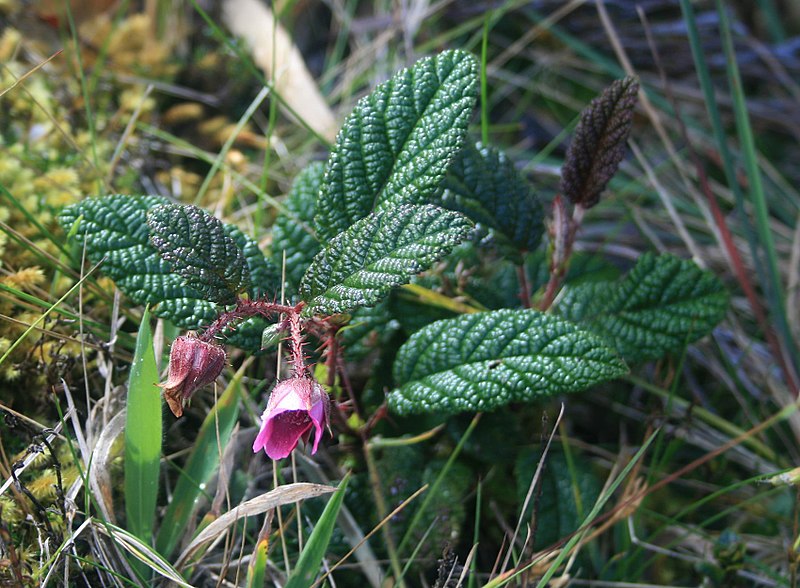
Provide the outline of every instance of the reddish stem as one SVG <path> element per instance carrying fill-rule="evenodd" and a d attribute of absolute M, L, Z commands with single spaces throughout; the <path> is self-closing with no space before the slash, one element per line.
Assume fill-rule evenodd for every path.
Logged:
<path fill-rule="evenodd" d="M 550 264 L 550 276 L 543 296 L 538 305 L 538 310 L 547 311 L 554 301 L 569 264 L 577 231 L 581 224 L 586 209 L 581 204 L 576 204 L 571 218 L 567 217 L 562 197 L 558 195 L 553 203 L 553 217 L 552 234 L 553 247 Z"/>
<path fill-rule="evenodd" d="M 520 296 L 523 307 L 527 309 L 532 308 L 531 299 L 530 287 L 524 262 L 524 261 L 516 268 L 520 291 Z"/>
<path fill-rule="evenodd" d="M 325 353 L 325 358 L 327 370 L 327 385 L 330 390 L 333 390 L 335 384 L 336 376 L 338 353 L 338 342 L 337 338 L 338 326 L 331 326 L 326 333 L 327 337 Z"/>
<path fill-rule="evenodd" d="M 291 361 L 293 368 L 293 377 L 298 378 L 307 376 L 307 368 L 305 364 L 305 358 L 303 350 L 304 338 L 302 331 L 302 326 L 300 317 L 300 313 L 293 309 L 288 314 L 288 319 L 290 330 L 289 340 L 290 346 Z"/>
<path fill-rule="evenodd" d="M 303 348 L 304 340 L 301 313 L 305 303 L 301 302 L 294 306 L 285 305 L 265 300 L 238 299 L 236 306 L 233 310 L 223 312 L 198 338 L 209 343 L 221 332 L 231 324 L 255 316 L 269 318 L 285 313 L 290 333 L 289 337 L 290 353 L 294 377 L 307 377 L 307 370 Z"/>
<path fill-rule="evenodd" d="M 239 298 L 236 307 L 232 310 L 221 313 L 218 317 L 199 337 L 201 340 L 209 342 L 213 340 L 217 335 L 232 323 L 241 321 L 254 316 L 261 316 L 268 318 L 274 315 L 284 313 L 288 315 L 297 314 L 302 310 L 303 303 L 302 302 L 296 306 L 288 306 L 264 300 L 252 300 Z"/>

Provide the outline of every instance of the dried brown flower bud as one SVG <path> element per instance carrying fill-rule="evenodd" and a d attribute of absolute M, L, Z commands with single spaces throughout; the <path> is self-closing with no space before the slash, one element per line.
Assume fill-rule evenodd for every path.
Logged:
<path fill-rule="evenodd" d="M 195 391 L 206 385 L 214 382 L 221 372 L 227 360 L 226 353 L 222 347 L 214 343 L 203 341 L 191 334 L 186 336 L 180 336 L 173 342 L 170 354 L 168 378 L 166 382 L 160 385 L 164 390 L 164 397 L 174 415 L 179 418 L 182 414 L 184 405 Z"/>
<path fill-rule="evenodd" d="M 632 76 L 614 82 L 583 111 L 565 158 L 562 169 L 561 190 L 564 196 L 574 204 L 588 209 L 598 203 L 601 194 L 610 180 L 616 172 L 625 153 L 626 142 L 632 126 L 633 110 L 636 104 L 639 87 L 638 80 Z"/>

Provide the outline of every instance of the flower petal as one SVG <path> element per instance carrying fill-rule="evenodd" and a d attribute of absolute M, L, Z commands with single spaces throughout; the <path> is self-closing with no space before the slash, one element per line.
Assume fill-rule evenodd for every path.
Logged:
<path fill-rule="evenodd" d="M 308 404 L 307 394 L 302 386 L 282 386 L 278 385 L 273 391 L 268 403 L 267 411 L 271 416 L 286 411 L 307 411 L 309 407 Z"/>
<path fill-rule="evenodd" d="M 286 411 L 269 418 L 256 439 L 254 446 L 254 451 L 258 451 L 262 447 L 271 459 L 281 459 L 287 457 L 296 446 L 300 438 L 311 428 L 313 423 L 306 411 Z"/>
<path fill-rule="evenodd" d="M 274 459 L 280 459 L 288 456 L 302 437 L 307 444 L 313 427 L 314 439 L 311 454 L 315 453 L 328 423 L 330 402 L 327 394 L 317 382 L 310 378 L 302 377 L 296 377 L 278 382 L 272 392 L 262 417 L 261 429 L 253 445 L 254 453 L 264 449 L 268 456 Z"/>

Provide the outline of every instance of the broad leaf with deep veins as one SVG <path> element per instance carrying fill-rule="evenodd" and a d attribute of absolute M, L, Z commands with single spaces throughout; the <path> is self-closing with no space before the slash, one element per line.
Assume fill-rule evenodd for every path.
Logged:
<path fill-rule="evenodd" d="M 474 221 L 492 229 L 519 250 L 533 252 L 540 244 L 544 228 L 542 206 L 531 185 L 516 169 L 505 153 L 495 148 L 479 144 L 466 146 L 454 161 L 443 182 L 442 205 L 449 209 L 460 211 Z"/>
<path fill-rule="evenodd" d="M 561 393 L 580 391 L 600 382 L 612 379 L 628 372 L 626 365 L 602 339 L 561 318 L 532 310 L 503 309 L 489 312 L 470 314 L 435 322 L 417 332 L 400 348 L 394 366 L 394 377 L 398 388 L 389 394 L 389 408 L 400 414 L 431 412 L 449 413 L 490 410 L 511 402 L 528 401 Z"/>
<path fill-rule="evenodd" d="M 427 269 L 467 236 L 472 226 L 471 222 L 461 214 L 431 205 L 402 205 L 392 209 L 374 213 L 363 219 L 333 239 L 316 257 L 303 278 L 300 288 L 301 297 L 308 303 L 306 314 L 323 314 L 346 313 L 361 307 L 372 306 L 388 294 L 392 287 L 407 283 L 413 275 Z"/>
<path fill-rule="evenodd" d="M 147 214 L 147 223 L 150 229 L 150 241 L 158 250 L 161 257 L 170 263 L 174 271 L 181 275 L 187 284 L 201 293 L 205 299 L 222 304 L 231 304 L 235 302 L 237 294 L 249 285 L 250 278 L 244 254 L 232 238 L 225 233 L 223 222 L 197 207 L 168 204 L 151 208 Z"/>
<path fill-rule="evenodd" d="M 183 278 L 174 272 L 169 262 L 163 259 L 149 240 L 150 231 L 146 221 L 147 211 L 154 207 L 168 203 L 168 199 L 158 196 L 111 195 L 101 198 L 88 198 L 74 205 L 65 208 L 58 217 L 62 227 L 69 228 L 81 217 L 75 240 L 82 245 L 85 239 L 87 257 L 93 263 L 103 262 L 101 268 L 134 303 L 156 305 L 152 314 L 172 321 L 181 328 L 196 329 L 211 322 L 217 317 L 220 308 L 212 302 L 204 299 L 200 292 L 186 284 Z M 249 293 L 251 297 L 274 296 L 279 284 L 277 269 L 261 253 L 256 242 L 232 225 L 224 224 L 225 233 L 236 243 L 243 253 L 250 274 L 251 286 Z M 245 334 L 241 325 L 235 337 Z"/>
<path fill-rule="evenodd" d="M 410 68 L 402 70 L 359 102 L 345 122 L 329 159 L 318 202 L 315 220 L 318 236 L 323 242 L 334 237 L 374 211 L 404 203 L 424 204 L 434 195 L 452 160 L 462 148 L 470 118 L 478 96 L 478 62 L 470 53 L 455 50 L 419 60 Z"/>
<path fill-rule="evenodd" d="M 689 261 L 672 256 L 647 253 L 639 258 L 634 268 L 619 281 L 586 283 L 568 289 L 556 309 L 560 314 L 602 336 L 628 361 L 635 362 L 658 358 L 667 353 L 676 351 L 708 334 L 723 318 L 728 306 L 728 294 L 718 278 Z"/>

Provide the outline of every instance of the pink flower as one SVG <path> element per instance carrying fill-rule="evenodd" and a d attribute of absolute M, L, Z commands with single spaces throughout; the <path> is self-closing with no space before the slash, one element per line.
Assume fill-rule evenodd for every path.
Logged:
<path fill-rule="evenodd" d="M 313 379 L 305 377 L 295 377 L 278 382 L 271 394 L 266 409 L 263 414 L 261 428 L 252 447 L 255 453 L 263 448 L 269 457 L 276 460 L 287 457 L 296 446 L 302 436 L 307 443 L 313 426 L 314 430 L 314 440 L 311 454 L 315 453 L 323 434 L 323 430 L 328 424 L 330 405 L 329 397 L 322 387 Z"/>
<path fill-rule="evenodd" d="M 164 397 L 172 412 L 177 418 L 182 415 L 184 405 L 195 391 L 206 385 L 214 382 L 221 372 L 227 360 L 226 353 L 222 347 L 214 343 L 203 341 L 192 334 L 176 338 L 172 345 L 170 356 L 167 382 L 159 385 L 164 389 Z"/>

